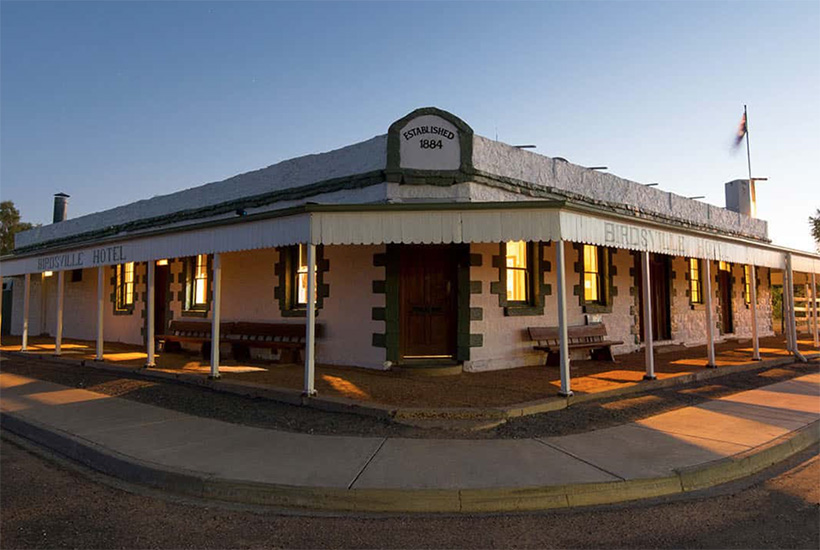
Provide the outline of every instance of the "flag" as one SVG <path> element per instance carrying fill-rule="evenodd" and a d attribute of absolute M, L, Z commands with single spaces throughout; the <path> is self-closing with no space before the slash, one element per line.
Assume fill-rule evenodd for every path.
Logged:
<path fill-rule="evenodd" d="M 737 133 L 735 140 L 734 146 L 738 147 L 747 133 L 747 119 L 745 111 L 744 113 L 741 122 L 738 128 Z"/>

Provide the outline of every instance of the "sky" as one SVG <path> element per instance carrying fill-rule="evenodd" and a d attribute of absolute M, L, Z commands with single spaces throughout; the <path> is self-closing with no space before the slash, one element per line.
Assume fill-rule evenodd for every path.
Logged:
<path fill-rule="evenodd" d="M 819 1 L 491 2 L 18 2 L 0 1 L 0 199 L 14 201 L 26 222 L 50 223 L 54 192 L 68 192 L 70 218 L 222 179 L 297 156 L 331 150 L 385 133 L 391 123 L 419 107 L 436 106 L 461 117 L 480 135 L 512 144 L 537 144 L 536 152 L 588 166 L 606 166 L 612 174 L 686 196 L 704 195 L 707 203 L 724 206 L 724 182 L 749 177 L 745 147 L 733 152 L 732 142 L 746 104 L 748 108 L 752 174 L 769 180 L 758 184 L 758 216 L 769 221 L 769 237 L 778 245 L 814 251 L 807 218 L 820 208 L 820 180 L 815 162 L 820 154 L 820 11 Z"/>

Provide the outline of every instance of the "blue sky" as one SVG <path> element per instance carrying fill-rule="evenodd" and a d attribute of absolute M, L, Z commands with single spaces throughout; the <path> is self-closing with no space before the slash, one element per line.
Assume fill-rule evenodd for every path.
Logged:
<path fill-rule="evenodd" d="M 538 144 L 537 152 L 585 165 L 606 165 L 614 174 L 640 182 L 660 182 L 661 188 L 723 206 L 725 181 L 747 177 L 745 149 L 733 154 L 730 144 L 746 103 L 749 107 L 753 176 L 770 178 L 758 186 L 759 216 L 770 221 L 770 236 L 777 244 L 813 250 L 806 218 L 820 207 L 820 168 L 814 164 L 820 148 L 820 1 L 800 2 L 316 2 L 0 2 L 0 197 L 14 201 L 27 221 L 49 223 L 53 192 L 69 192 L 71 217 L 221 179 L 300 155 L 333 149 L 386 132 L 390 123 L 420 106 L 438 106 L 460 116 L 479 134 L 514 144 Z"/>

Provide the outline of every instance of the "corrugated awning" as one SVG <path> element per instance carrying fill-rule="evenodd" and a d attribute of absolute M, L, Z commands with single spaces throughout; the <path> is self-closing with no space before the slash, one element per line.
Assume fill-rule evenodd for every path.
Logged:
<path fill-rule="evenodd" d="M 362 245 L 392 243 L 421 244 L 476 243 L 493 243 L 509 241 L 552 241 L 560 239 L 604 246 L 784 269 L 786 254 L 791 253 L 795 271 L 820 273 L 820 256 L 778 248 L 770 245 L 665 226 L 654 221 L 586 212 L 558 203 L 532 202 L 502 203 L 325 206 L 313 205 L 297 212 L 270 213 L 273 217 L 260 219 L 213 221 L 211 226 L 121 240 L 111 239 L 92 245 L 3 261 L 2 272 L 6 276 L 109 265 L 133 261 L 183 257 L 206 253 L 223 253 L 290 245 L 302 242 L 330 245 Z"/>

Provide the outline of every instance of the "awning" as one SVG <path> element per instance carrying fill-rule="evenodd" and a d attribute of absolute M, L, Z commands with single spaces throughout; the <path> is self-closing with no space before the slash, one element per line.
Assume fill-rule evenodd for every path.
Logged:
<path fill-rule="evenodd" d="M 110 238 L 92 245 L 3 261 L 0 271 L 5 276 L 93 267 L 135 261 L 184 257 L 207 253 L 220 253 L 269 248 L 305 242 L 332 245 L 487 243 L 511 241 L 554 241 L 560 239 L 603 246 L 783 269 L 786 255 L 792 253 L 794 271 L 820 273 L 820 256 L 731 237 L 701 233 L 693 229 L 673 228 L 654 221 L 586 211 L 559 203 L 534 201 L 511 203 L 471 203 L 331 206 L 311 205 L 298 211 L 266 213 L 267 218 L 216 220 L 196 229 L 170 231 L 128 239 Z"/>

